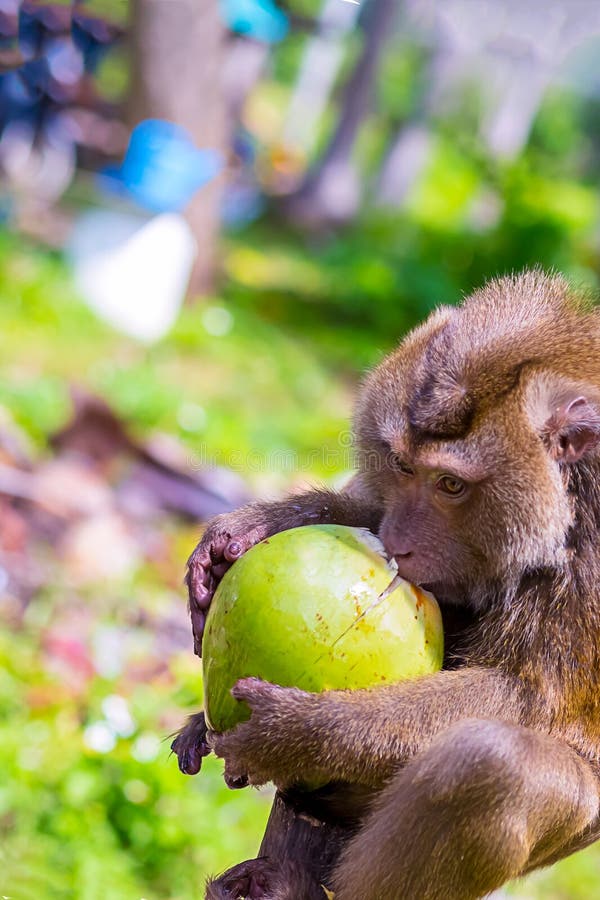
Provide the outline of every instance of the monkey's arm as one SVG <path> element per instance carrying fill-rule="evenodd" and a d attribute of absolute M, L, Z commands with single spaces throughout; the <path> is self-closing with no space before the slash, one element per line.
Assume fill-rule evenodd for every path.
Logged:
<path fill-rule="evenodd" d="M 455 722 L 470 718 L 496 719 L 514 723 L 524 723 L 527 719 L 527 690 L 523 682 L 496 669 L 475 667 L 437 674 L 408 682 L 359 691 L 327 691 L 320 694 L 307 693 L 293 688 L 282 688 L 253 678 L 243 679 L 233 689 L 234 696 L 251 706 L 252 715 L 249 720 L 223 735 L 210 734 L 209 739 L 217 755 L 225 757 L 227 781 L 243 783 L 245 775 L 255 785 L 273 781 L 279 786 L 302 782 L 338 780 L 378 787 L 389 778 L 402 762 L 430 743 L 434 736 Z"/>
<path fill-rule="evenodd" d="M 326 490 L 314 490 L 276 502 L 254 502 L 231 513 L 216 516 L 208 525 L 200 542 L 188 560 L 187 582 L 195 652 L 201 656 L 201 643 L 206 613 L 218 583 L 231 564 L 252 546 L 271 535 L 295 527 L 312 524 L 327 523 L 365 527 L 377 532 L 381 517 L 380 508 L 361 484 L 360 476 L 355 476 L 343 493 Z"/>

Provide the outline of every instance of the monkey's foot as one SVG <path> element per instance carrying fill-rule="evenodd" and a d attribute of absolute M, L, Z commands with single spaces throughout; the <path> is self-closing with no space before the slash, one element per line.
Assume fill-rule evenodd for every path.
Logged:
<path fill-rule="evenodd" d="M 206 900 L 282 900 L 326 900 L 333 895 L 311 877 L 309 873 L 290 862 L 285 862 L 279 866 L 274 864 L 266 857 L 241 862 L 216 879 L 207 883 Z"/>
<path fill-rule="evenodd" d="M 186 724 L 182 727 L 177 736 L 171 745 L 171 750 L 177 755 L 179 767 L 182 773 L 189 775 L 196 775 L 200 770 L 203 758 L 211 753 L 211 749 L 206 741 L 207 727 L 203 712 L 188 717 Z"/>

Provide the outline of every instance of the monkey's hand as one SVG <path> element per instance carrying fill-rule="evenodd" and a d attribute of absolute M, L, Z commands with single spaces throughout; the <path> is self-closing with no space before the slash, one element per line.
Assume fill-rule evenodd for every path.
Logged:
<path fill-rule="evenodd" d="M 189 596 L 189 605 L 194 641 L 194 651 L 200 657 L 206 613 L 219 582 L 231 564 L 250 548 L 274 532 L 270 529 L 267 521 L 256 516 L 253 522 L 251 514 L 251 507 L 245 507 L 237 512 L 218 516 L 209 523 L 198 545 L 188 560 L 186 580 Z"/>
<path fill-rule="evenodd" d="M 237 682 L 231 693 L 236 699 L 247 703 L 252 713 L 250 719 L 224 734 L 209 733 L 208 740 L 216 755 L 225 758 L 225 780 L 230 787 L 237 788 L 250 784 L 259 785 L 272 781 L 280 788 L 295 784 L 328 781 L 327 776 L 307 747 L 306 737 L 310 724 L 310 712 L 318 703 L 318 695 L 307 693 L 295 688 L 285 688 L 254 678 L 246 678 Z"/>
<path fill-rule="evenodd" d="M 368 527 L 376 532 L 380 518 L 380 510 L 369 502 L 350 493 L 339 494 L 325 490 L 315 490 L 278 502 L 258 502 L 250 504 L 234 512 L 215 517 L 208 525 L 198 545 L 188 560 L 186 580 L 189 594 L 189 603 L 194 639 L 194 651 L 200 656 L 206 613 L 219 582 L 232 563 L 253 546 L 269 536 L 288 529 L 309 524 L 330 523 Z"/>

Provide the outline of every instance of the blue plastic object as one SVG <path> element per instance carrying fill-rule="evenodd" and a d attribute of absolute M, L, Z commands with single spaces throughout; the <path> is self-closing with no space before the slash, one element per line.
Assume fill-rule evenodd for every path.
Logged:
<path fill-rule="evenodd" d="M 231 30 L 259 41 L 267 43 L 275 43 L 282 40 L 287 34 L 289 30 L 289 19 L 285 13 L 269 0 L 219 0 L 221 14 L 224 22 Z"/>
<path fill-rule="evenodd" d="M 196 148 L 189 134 L 184 128 L 166 120 L 148 119 L 138 124 L 132 132 L 124 160 L 120 167 L 110 167 L 103 170 L 102 184 L 112 190 L 126 194 L 147 210 L 155 213 L 181 211 L 198 189 L 218 174 L 223 164 L 221 155 L 215 151 Z"/>

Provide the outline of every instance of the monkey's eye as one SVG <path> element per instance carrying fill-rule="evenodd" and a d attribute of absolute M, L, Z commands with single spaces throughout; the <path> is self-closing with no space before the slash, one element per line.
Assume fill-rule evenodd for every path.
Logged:
<path fill-rule="evenodd" d="M 390 464 L 394 470 L 403 475 L 408 476 L 414 475 L 414 471 L 403 459 L 399 454 L 392 452 L 389 455 L 389 460 Z"/>
<path fill-rule="evenodd" d="M 452 497 L 460 497 L 465 493 L 466 487 L 465 483 L 461 480 L 451 475 L 443 475 L 436 481 L 436 488 L 443 493 Z"/>

